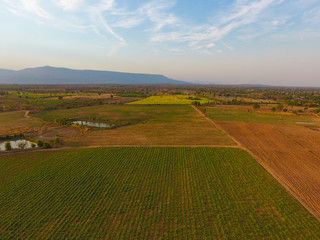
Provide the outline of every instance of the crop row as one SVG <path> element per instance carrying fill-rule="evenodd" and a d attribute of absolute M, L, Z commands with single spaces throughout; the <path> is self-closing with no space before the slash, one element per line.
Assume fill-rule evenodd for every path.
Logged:
<path fill-rule="evenodd" d="M 282 189 L 280 185 L 270 176 L 244 151 L 237 149 L 193 148 L 108 148 L 50 152 L 29 153 L 25 155 L 9 156 L 0 156 L 0 168 L 3 173 L 0 185 L 0 239 L 20 238 L 67 239 L 81 238 L 86 239 L 198 239 L 211 238 L 222 239 L 317 238 L 320 231 L 319 223 Z"/>

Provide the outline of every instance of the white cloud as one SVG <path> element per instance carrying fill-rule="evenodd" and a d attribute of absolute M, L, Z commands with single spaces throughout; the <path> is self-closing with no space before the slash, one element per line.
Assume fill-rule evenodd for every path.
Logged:
<path fill-rule="evenodd" d="M 279 26 L 287 23 L 287 22 L 290 17 L 284 16 L 273 20 L 271 23 L 273 26 Z"/>
<path fill-rule="evenodd" d="M 120 1 L 110 0 L 53 0 L 49 1 L 41 0 L 0 0 L 6 4 L 11 12 L 19 16 L 31 18 L 42 23 L 46 23 L 59 28 L 69 30 L 94 33 L 102 37 L 107 42 L 112 54 L 120 47 L 126 45 L 125 33 L 119 34 L 124 29 L 128 30 L 140 26 L 138 33 L 144 37 L 148 37 L 144 42 L 148 40 L 154 45 L 160 48 L 164 42 L 172 42 L 180 45 L 177 49 L 184 47 L 209 55 L 214 53 L 210 51 L 216 44 L 223 45 L 230 50 L 234 48 L 223 43 L 226 37 L 231 35 L 235 40 L 247 40 L 261 35 L 269 31 L 274 31 L 278 26 L 282 25 L 286 26 L 290 17 L 267 11 L 272 7 L 276 8 L 280 4 L 284 5 L 289 3 L 289 1 L 283 0 L 235 0 L 233 4 L 227 9 L 220 10 L 220 12 L 213 21 L 209 20 L 207 22 L 196 24 L 188 19 L 181 20 L 174 12 L 177 0 L 143 0 L 135 2 L 141 4 L 132 9 L 128 9 L 130 4 L 120 6 Z M 309 6 L 313 6 L 309 10 L 305 9 L 304 20 L 310 23 L 315 24 L 320 22 L 320 10 L 319 5 L 315 8 L 316 0 L 306 0 Z M 303 0 L 292 0 L 291 4 L 302 4 Z M 176 49 L 176 45 L 173 47 L 168 44 L 167 50 L 173 52 L 172 49 Z M 237 36 L 232 35 L 235 31 Z"/>
<path fill-rule="evenodd" d="M 163 0 L 156 1 L 152 1 L 144 4 L 135 10 L 133 11 L 122 11 L 114 13 L 121 16 L 121 20 L 115 22 L 112 26 L 117 27 L 128 28 L 132 28 L 137 26 L 141 24 L 146 21 L 149 21 L 155 25 L 150 30 L 155 32 L 159 31 L 166 26 L 170 26 L 174 25 L 178 22 L 178 18 L 174 16 L 174 14 L 166 12 L 170 9 L 175 5 L 175 1 Z"/>
<path fill-rule="evenodd" d="M 37 16 L 48 20 L 52 19 L 52 15 L 41 7 L 38 0 L 27 0 L 13 1 L 5 0 L 4 2 L 8 4 L 11 8 L 13 10 L 18 14 L 20 14 L 21 11 L 23 11 L 37 15 Z"/>
<path fill-rule="evenodd" d="M 315 7 L 317 8 L 314 8 L 305 12 L 303 15 L 304 20 L 307 22 L 314 24 L 316 24 L 320 22 L 320 7 Z"/>
<path fill-rule="evenodd" d="M 80 7 L 83 2 L 83 0 L 60 0 L 56 3 L 65 10 L 71 10 L 73 11 Z M 54 2 L 56 2 L 55 0 Z"/>
<path fill-rule="evenodd" d="M 215 54 L 214 53 L 208 50 L 202 50 L 201 53 L 205 55 L 211 56 Z"/>
<path fill-rule="evenodd" d="M 163 32 L 156 34 L 151 37 L 151 41 L 158 42 L 168 41 L 181 42 L 179 43 L 188 42 L 194 42 L 199 45 L 205 41 L 217 41 L 221 40 L 234 30 L 239 28 L 256 22 L 261 12 L 272 4 L 276 2 L 276 0 L 263 0 L 251 2 L 244 0 L 238 0 L 231 10 L 227 16 L 222 18 L 217 24 L 213 25 L 187 26 L 183 26 L 179 31 L 167 32 Z"/>
<path fill-rule="evenodd" d="M 239 20 L 244 24 L 248 24 L 253 22 L 261 11 L 276 1 L 274 0 L 259 0 L 261 1 L 256 1 L 249 4 L 238 4 L 234 7 L 233 12 L 232 14 L 222 19 L 222 23 L 227 23 L 233 20 Z"/>
<path fill-rule="evenodd" d="M 119 27 L 128 29 L 133 28 L 141 24 L 145 21 L 145 18 L 140 16 L 135 16 L 135 17 L 124 19 L 119 21 L 119 22 L 112 24 L 113 27 Z"/>

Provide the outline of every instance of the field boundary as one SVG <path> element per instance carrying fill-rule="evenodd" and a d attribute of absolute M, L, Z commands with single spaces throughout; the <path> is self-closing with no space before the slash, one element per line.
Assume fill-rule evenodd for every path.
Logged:
<path fill-rule="evenodd" d="M 272 170 L 264 164 L 263 163 L 262 159 L 254 154 L 252 151 L 244 147 L 242 149 L 248 152 L 257 162 L 262 168 L 266 171 L 275 179 L 276 179 L 279 184 L 295 199 L 314 217 L 320 222 L 320 216 L 303 200 L 288 187 L 287 184 L 286 184 L 278 178 Z M 302 147 L 305 149 L 302 145 L 301 147 Z M 300 144 L 299 145 L 300 147 Z"/>
<path fill-rule="evenodd" d="M 250 150 L 246 151 L 258 162 L 260 166 L 268 172 L 273 178 L 277 180 L 282 187 L 295 199 L 313 216 L 320 222 L 320 216 L 306 203 L 299 197 L 283 182 L 267 167 L 263 164 L 261 159 L 253 154 Z"/>
<path fill-rule="evenodd" d="M 235 142 L 238 146 L 238 148 L 242 148 L 242 149 L 247 151 L 249 150 L 245 147 L 237 140 L 221 127 L 218 125 L 210 118 L 198 108 L 196 106 L 192 105 L 191 105 L 198 113 L 208 121 L 212 123 L 213 125 L 224 133 Z"/>
<path fill-rule="evenodd" d="M 121 147 L 130 148 L 140 148 L 138 147 L 145 148 L 171 148 L 169 147 L 176 148 L 233 148 L 245 150 L 241 146 L 231 145 L 106 145 L 104 146 L 98 145 L 94 146 L 88 146 L 70 147 L 66 146 L 64 147 L 60 147 L 45 149 L 27 149 L 19 151 L 19 150 L 13 151 L 15 150 L 9 151 L 1 151 L 0 154 L 0 158 L 1 156 L 10 155 L 18 155 L 35 152 L 51 152 L 63 150 L 72 150 L 81 149 L 102 148 L 123 148 Z"/>

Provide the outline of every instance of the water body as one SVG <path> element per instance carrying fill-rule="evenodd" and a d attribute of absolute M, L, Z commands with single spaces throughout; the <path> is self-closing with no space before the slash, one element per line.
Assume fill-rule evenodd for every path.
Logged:
<path fill-rule="evenodd" d="M 311 122 L 296 122 L 296 124 L 300 124 L 311 125 L 315 125 L 315 123 Z"/>
<path fill-rule="evenodd" d="M 3 151 L 5 150 L 5 144 L 8 142 L 10 142 L 12 149 L 27 149 L 32 148 L 31 146 L 33 142 L 26 140 L 22 140 L 23 139 L 14 141 L 9 141 L 1 142 L 0 145 L 0 150 Z M 37 143 L 36 146 L 37 148 Z"/>
<path fill-rule="evenodd" d="M 88 126 L 102 128 L 110 128 L 114 126 L 114 125 L 103 123 L 94 122 L 84 121 L 72 121 L 73 124 L 76 124 Z"/>

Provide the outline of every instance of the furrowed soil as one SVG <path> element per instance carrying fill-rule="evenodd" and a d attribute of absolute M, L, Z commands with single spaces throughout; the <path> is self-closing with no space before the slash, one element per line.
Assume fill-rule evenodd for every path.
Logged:
<path fill-rule="evenodd" d="M 275 124 L 257 123 L 233 122 L 215 122 L 222 128 L 256 156 L 263 167 L 269 171 L 273 175 L 299 198 L 304 202 L 311 211 L 319 217 L 320 213 L 320 149 L 319 145 L 320 135 L 317 128 L 310 128 L 299 126 Z"/>
<path fill-rule="evenodd" d="M 213 148 L 96 148 L 27 153 L 0 157 L 0 239 L 154 239 L 319 239 L 320 226 L 316 219 L 310 214 L 281 187 L 279 183 L 268 173 L 246 152 L 240 149 Z"/>

